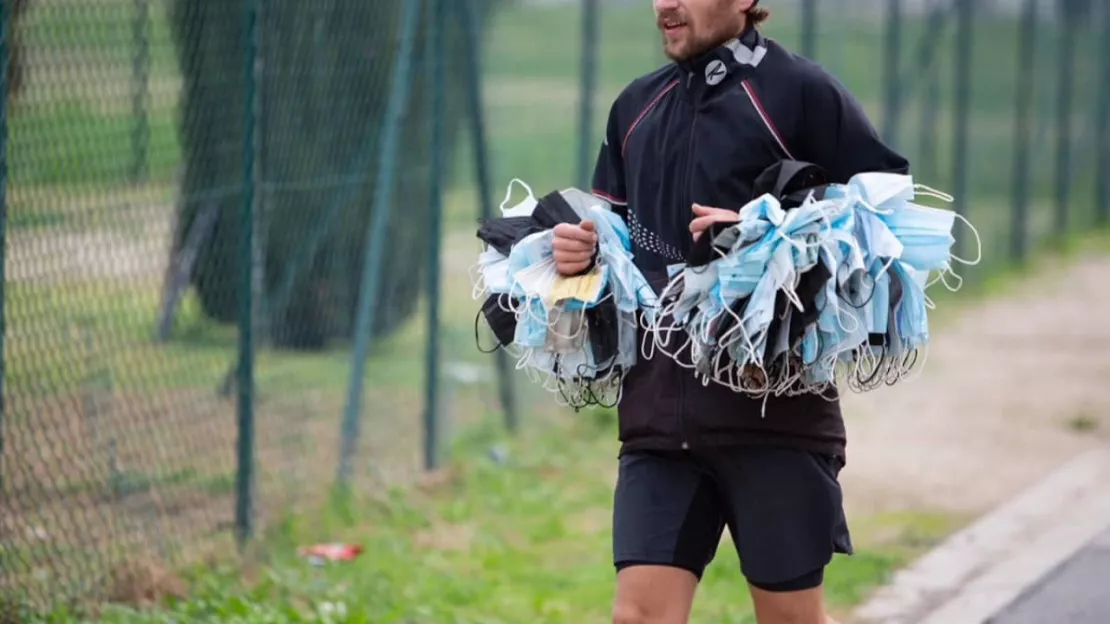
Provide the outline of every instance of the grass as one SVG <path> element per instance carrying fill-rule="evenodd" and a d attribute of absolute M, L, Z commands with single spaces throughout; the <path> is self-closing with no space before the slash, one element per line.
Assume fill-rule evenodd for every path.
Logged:
<path fill-rule="evenodd" d="M 609 540 L 609 520 L 616 451 L 613 413 L 589 410 L 573 418 L 532 427 L 527 435 L 515 440 L 504 439 L 494 424 L 473 428 L 455 442 L 453 463 L 414 489 L 393 491 L 351 506 L 335 505 L 320 513 L 301 516 L 271 530 L 260 558 L 264 564 L 243 576 L 238 568 L 207 566 L 186 575 L 193 585 L 190 597 L 151 612 L 116 605 L 103 611 L 99 621 L 105 624 L 133 624 L 161 622 L 373 622 L 377 624 L 419 622 L 485 624 L 531 622 L 551 624 L 607 620 L 613 588 Z M 841 612 L 886 578 L 893 569 L 938 540 L 952 528 L 955 520 L 938 514 L 906 513 L 853 519 L 858 534 L 857 555 L 837 558 L 828 574 L 828 594 L 831 607 Z M 726 537 L 701 586 L 693 622 L 752 622 L 747 595 L 731 546 Z M 355 561 L 316 568 L 296 556 L 296 546 L 331 541 L 359 543 L 366 553 Z"/>

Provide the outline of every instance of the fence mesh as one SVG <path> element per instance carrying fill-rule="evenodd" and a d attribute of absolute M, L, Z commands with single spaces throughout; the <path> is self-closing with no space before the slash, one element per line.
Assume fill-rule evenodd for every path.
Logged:
<path fill-rule="evenodd" d="M 230 544 L 233 538 L 321 504 L 344 467 L 359 492 L 407 480 L 424 469 L 429 425 L 445 448 L 466 426 L 498 422 L 514 388 L 498 383 L 504 362 L 477 352 L 468 268 L 475 259 L 474 218 L 497 205 L 510 178 L 523 178 L 539 193 L 584 182 L 610 103 L 629 80 L 666 62 L 644 2 L 600 2 L 594 26 L 584 28 L 580 2 L 185 0 L 1 0 L 8 63 L 4 251 L 3 409 L 0 430 L 0 604 L 45 608 L 75 600 L 117 599 L 113 575 L 144 558 L 172 564 Z M 853 91 L 891 142 L 911 158 L 919 181 L 959 195 L 959 206 L 980 229 L 988 268 L 1010 263 L 1051 235 L 1088 229 L 1110 200 L 1096 201 L 1097 180 L 1110 178 L 1110 93 L 1108 1 L 823 0 L 774 4 L 768 34 L 790 48 L 807 50 Z M 434 326 L 428 324 L 430 267 L 441 267 Z M 436 210 L 435 155 L 445 158 L 442 210 Z M 521 401 L 532 419 L 552 401 Z M 429 369 L 439 386 L 427 411 Z M 425 351 L 430 327 L 435 327 L 433 354 Z"/>

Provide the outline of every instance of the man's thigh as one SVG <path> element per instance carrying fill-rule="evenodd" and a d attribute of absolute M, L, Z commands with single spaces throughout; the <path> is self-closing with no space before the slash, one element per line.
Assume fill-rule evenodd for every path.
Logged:
<path fill-rule="evenodd" d="M 613 523 L 613 561 L 618 570 L 640 565 L 669 566 L 687 570 L 699 578 L 707 565 L 714 557 L 725 523 L 723 511 L 715 483 L 704 467 L 683 453 L 633 452 L 621 455 L 614 500 Z"/>
<path fill-rule="evenodd" d="M 614 498 L 613 529 L 613 560 L 618 573 L 616 594 L 613 607 L 613 621 L 619 624 L 634 623 L 682 624 L 687 621 L 698 582 L 706 566 L 714 557 L 724 526 L 724 517 L 716 487 L 707 470 L 684 453 L 633 452 L 622 455 Z"/>
<path fill-rule="evenodd" d="M 841 465 L 838 459 L 807 452 L 773 448 L 754 447 L 713 451 L 709 459 L 718 486 L 727 524 L 741 563 L 741 568 L 750 585 L 765 592 L 784 594 L 818 589 L 822 585 L 824 569 L 836 552 L 850 554 L 852 549 L 838 476 Z"/>

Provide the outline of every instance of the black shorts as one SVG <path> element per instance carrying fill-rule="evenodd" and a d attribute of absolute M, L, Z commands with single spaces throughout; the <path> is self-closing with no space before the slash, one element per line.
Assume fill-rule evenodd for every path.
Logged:
<path fill-rule="evenodd" d="M 825 568 L 835 552 L 851 554 L 852 547 L 837 476 L 843 464 L 839 459 L 802 451 L 757 447 L 733 447 L 694 452 L 631 452 L 621 455 L 614 503 L 613 534 L 614 562 L 618 570 L 633 565 L 665 565 L 689 570 L 700 578 L 705 568 L 714 557 L 726 524 L 736 548 L 747 582 L 765 589 L 786 591 L 819 586 Z"/>

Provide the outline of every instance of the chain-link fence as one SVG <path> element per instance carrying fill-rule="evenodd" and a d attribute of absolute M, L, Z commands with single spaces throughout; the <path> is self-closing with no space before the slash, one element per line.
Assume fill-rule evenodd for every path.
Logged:
<path fill-rule="evenodd" d="M 292 511 L 317 507 L 337 484 L 361 491 L 402 480 L 443 457 L 442 437 L 425 436 L 425 422 L 473 420 L 504 411 L 493 365 L 474 348 L 474 315 L 466 269 L 477 249 L 472 226 L 478 214 L 476 184 L 459 174 L 445 211 L 434 168 L 445 170 L 452 145 L 463 146 L 467 105 L 477 77 L 465 60 L 487 7 L 455 2 L 456 16 L 435 18 L 431 2 L 297 2 L 290 0 L 4 0 L 7 67 L 19 69 L 6 98 L 5 364 L 0 519 L 0 591 L 7 600 L 45 606 L 75 599 L 114 597 L 113 577 L 141 561 L 175 562 L 246 536 Z M 449 236 L 442 298 L 423 296 L 439 287 L 442 215 L 472 231 Z"/>
<path fill-rule="evenodd" d="M 0 605 L 112 598 L 117 571 L 147 559 L 174 563 L 257 532 L 286 514 L 320 506 L 337 483 L 362 492 L 411 477 L 444 457 L 452 432 L 476 422 L 516 417 L 507 363 L 475 349 L 475 312 L 467 270 L 475 258 L 474 218 L 497 205 L 508 179 L 520 176 L 539 192 L 586 182 L 610 102 L 630 79 L 664 62 L 647 1 L 345 0 L 0 0 L 5 97 L 0 116 L 0 241 L 3 245 L 3 407 L 0 418 Z M 1109 214 L 1110 1 L 1046 0 L 805 0 L 773 3 L 769 35 L 818 59 L 856 93 L 890 141 L 911 157 L 919 181 L 951 192 L 981 232 L 989 265 L 1008 263 L 1051 234 L 1084 229 Z M 527 403 L 529 417 L 552 401 L 545 397 Z"/>

